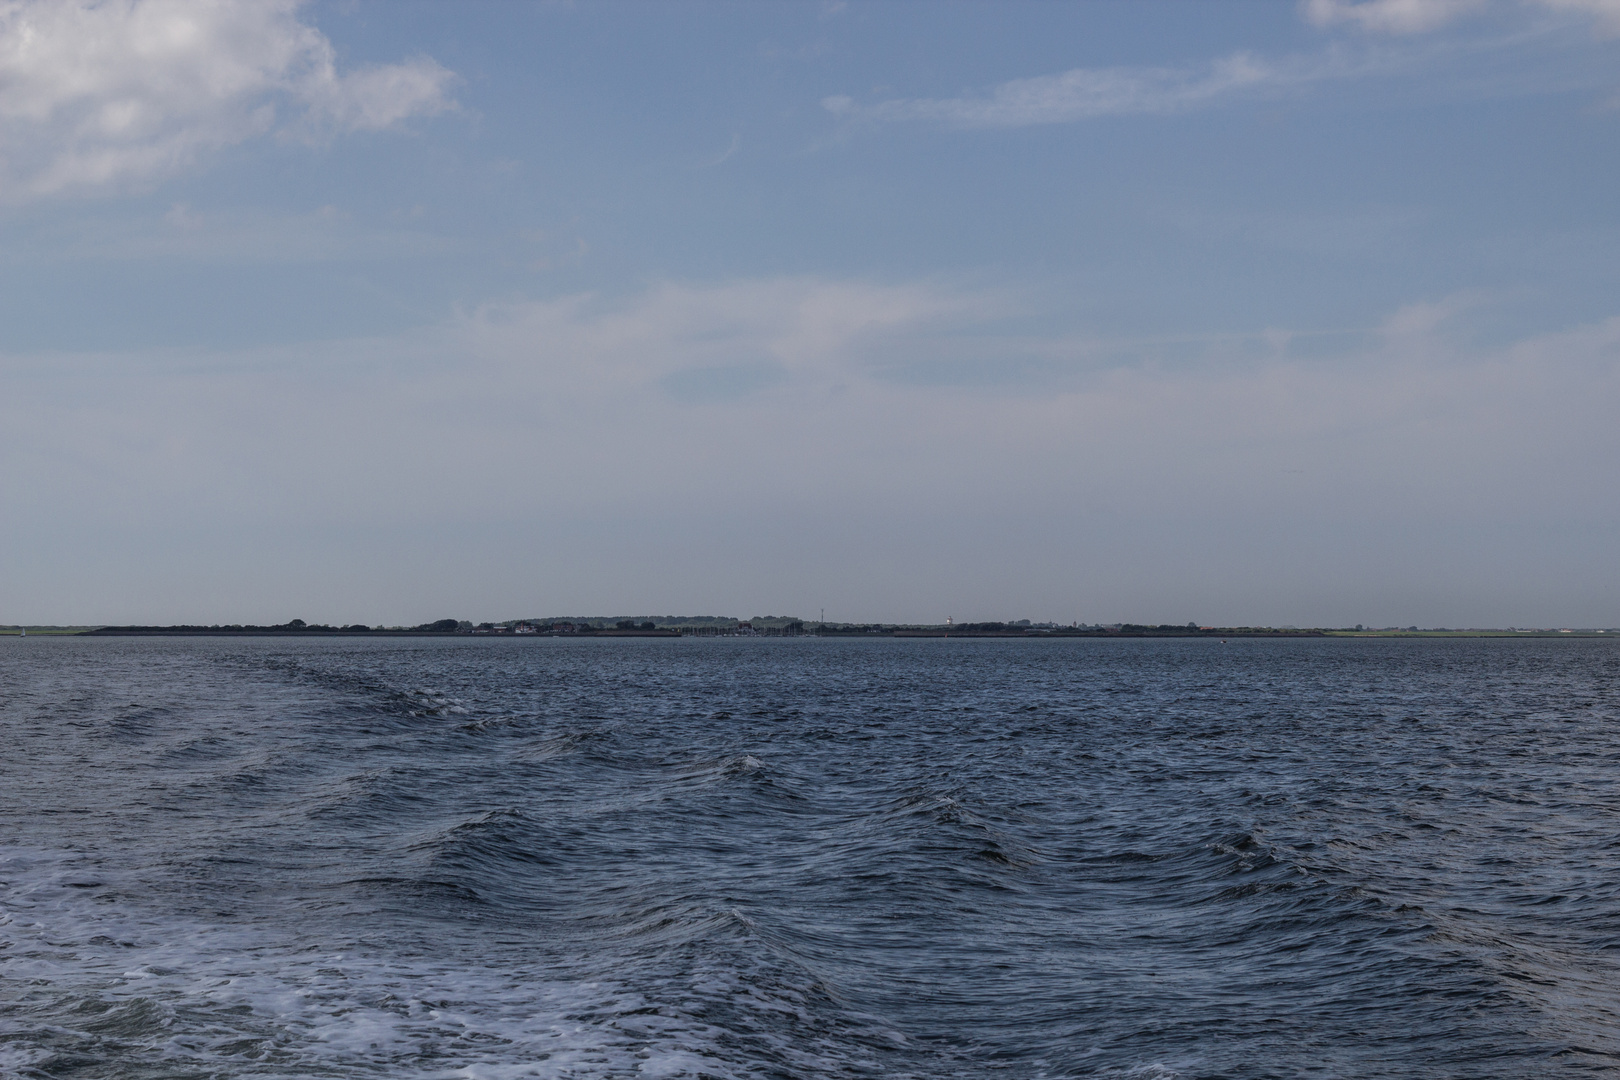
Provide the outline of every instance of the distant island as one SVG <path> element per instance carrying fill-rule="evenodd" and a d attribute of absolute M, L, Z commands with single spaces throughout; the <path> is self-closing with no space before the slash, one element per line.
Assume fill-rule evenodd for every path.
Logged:
<path fill-rule="evenodd" d="M 28 634 L 88 636 L 338 636 L 605 637 L 765 637 L 1016 638 L 1123 638 L 1518 637 L 1606 636 L 1620 634 L 1617 628 L 1461 628 L 1377 627 L 1213 626 L 1196 624 L 1075 623 L 1065 624 L 1031 621 L 924 624 L 810 621 L 788 616 L 757 616 L 748 620 L 724 616 L 648 616 L 563 616 L 476 623 L 448 618 L 411 626 L 329 625 L 294 619 L 282 624 L 210 624 L 90 626 L 0 626 L 0 634 Z"/>

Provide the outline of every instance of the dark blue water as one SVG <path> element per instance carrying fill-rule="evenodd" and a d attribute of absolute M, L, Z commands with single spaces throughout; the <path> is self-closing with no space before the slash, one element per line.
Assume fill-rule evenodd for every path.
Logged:
<path fill-rule="evenodd" d="M 1620 1075 L 1620 643 L 1595 640 L 1066 641 L 54 639 L 0 641 L 0 1076 L 68 1078 L 341 1077 L 964 1077 L 1498 1077 Z"/>

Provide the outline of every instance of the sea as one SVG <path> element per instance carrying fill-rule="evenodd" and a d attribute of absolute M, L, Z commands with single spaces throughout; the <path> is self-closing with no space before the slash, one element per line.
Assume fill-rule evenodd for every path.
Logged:
<path fill-rule="evenodd" d="M 898 639 L 56 638 L 0 638 L 0 1077 L 135 1080 L 227 1078 L 918 1078 L 1500 1078 L 1620 1076 L 1620 642 L 1600 639 Z"/>

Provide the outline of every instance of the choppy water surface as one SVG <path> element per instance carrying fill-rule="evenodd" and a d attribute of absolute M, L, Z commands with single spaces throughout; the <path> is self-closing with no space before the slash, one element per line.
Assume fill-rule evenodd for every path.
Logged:
<path fill-rule="evenodd" d="M 0 640 L 0 1074 L 9 1077 L 783 1077 L 1507 1077 L 1620 1074 L 1620 644 L 1601 641 L 388 640 L 33 639 Z"/>

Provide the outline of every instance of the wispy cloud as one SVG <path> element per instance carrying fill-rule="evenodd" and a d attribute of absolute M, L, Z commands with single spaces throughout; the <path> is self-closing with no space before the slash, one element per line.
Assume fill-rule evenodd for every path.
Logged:
<path fill-rule="evenodd" d="M 666 282 L 628 300 L 610 301 L 583 294 L 554 300 L 486 304 L 464 314 L 451 331 L 460 349 L 472 346 L 479 355 L 513 358 L 523 370 L 589 395 L 623 393 L 658 395 L 664 388 L 706 385 L 726 375 L 739 375 L 735 385 L 751 390 L 781 386 L 798 391 L 827 387 L 853 377 L 866 345 L 874 340 L 981 323 L 1013 310 L 1008 297 L 924 283 L 894 284 L 787 277 L 698 286 Z"/>
<path fill-rule="evenodd" d="M 1306 19 L 1319 26 L 1351 25 L 1368 32 L 1395 35 L 1421 34 L 1437 30 L 1466 16 L 1483 12 L 1496 5 L 1491 0 L 1301 0 L 1300 9 Z M 1620 0 L 1518 0 L 1517 6 L 1568 13 L 1591 20 L 1600 36 L 1620 35 Z"/>
<path fill-rule="evenodd" d="M 995 87 L 985 94 L 943 99 L 894 99 L 865 106 L 846 96 L 827 97 L 822 104 L 835 115 L 874 121 L 933 121 L 964 128 L 1016 127 L 1067 122 L 1112 115 L 1177 113 L 1200 107 L 1236 93 L 1323 76 L 1328 69 L 1268 63 L 1246 53 L 1238 53 L 1200 68 L 1137 67 L 1077 68 L 1058 74 L 1011 80 Z"/>
<path fill-rule="evenodd" d="M 965 129 L 1008 128 L 1067 123 L 1109 116 L 1178 114 L 1248 97 L 1279 93 L 1311 84 L 1414 70 L 1455 48 L 1500 49 L 1523 42 L 1519 34 L 1484 43 L 1372 48 L 1336 44 L 1318 53 L 1269 58 L 1242 51 L 1200 66 L 1076 68 L 1059 73 L 1010 80 L 976 93 L 947 98 L 895 98 L 866 104 L 848 95 L 826 96 L 821 103 L 828 112 L 847 120 L 869 122 L 929 122 Z M 1411 36 L 1437 30 L 1491 6 L 1490 0 L 1301 0 L 1299 10 L 1306 20 L 1324 28 L 1345 26 L 1376 35 Z M 1620 35 L 1620 0 L 1519 0 L 1514 8 L 1560 12 L 1591 21 L 1599 36 Z"/>
<path fill-rule="evenodd" d="M 1595 29 L 1601 36 L 1608 37 L 1620 36 L 1620 0 L 1533 0 L 1542 6 L 1550 9 L 1572 13 L 1592 19 Z"/>
<path fill-rule="evenodd" d="M 298 20 L 298 0 L 3 0 L 0 4 L 0 197 L 15 201 L 77 191 L 106 191 L 159 178 L 190 166 L 207 152 L 277 130 L 301 138 L 393 127 L 409 117 L 434 114 L 450 107 L 447 90 L 453 74 L 428 57 L 340 72 L 332 43 L 316 29 Z"/>
<path fill-rule="evenodd" d="M 1373 32 L 1395 34 L 1414 34 L 1436 29 L 1463 15 L 1481 9 L 1486 0 L 1350 0 L 1304 0 L 1300 7 L 1307 20 L 1321 27 L 1348 23 Z"/>

